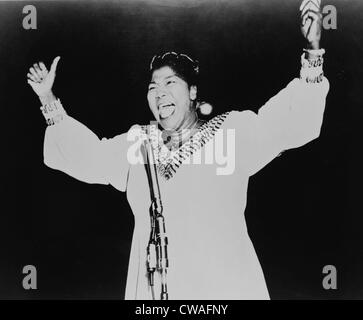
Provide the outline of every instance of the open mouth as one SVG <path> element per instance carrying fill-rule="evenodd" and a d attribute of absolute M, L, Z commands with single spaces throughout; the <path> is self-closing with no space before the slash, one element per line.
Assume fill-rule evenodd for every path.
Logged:
<path fill-rule="evenodd" d="M 175 105 L 172 103 L 168 103 L 170 104 L 163 104 L 159 106 L 159 113 L 160 119 L 164 119 L 168 118 L 174 113 L 175 109 Z"/>

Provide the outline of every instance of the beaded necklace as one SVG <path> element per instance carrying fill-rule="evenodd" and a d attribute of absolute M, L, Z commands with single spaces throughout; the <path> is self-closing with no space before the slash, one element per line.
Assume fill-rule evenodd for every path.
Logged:
<path fill-rule="evenodd" d="M 188 138 L 179 148 L 170 150 L 164 143 L 157 131 L 160 131 L 154 126 L 141 126 L 142 132 L 145 135 L 148 131 L 148 127 L 150 130 L 150 139 L 158 172 L 160 176 L 167 180 L 173 177 L 177 170 L 185 160 L 189 158 L 192 154 L 200 149 L 210 140 L 214 137 L 216 131 L 219 129 L 230 112 L 226 112 L 216 116 L 203 124 L 198 128 L 196 133 Z"/>

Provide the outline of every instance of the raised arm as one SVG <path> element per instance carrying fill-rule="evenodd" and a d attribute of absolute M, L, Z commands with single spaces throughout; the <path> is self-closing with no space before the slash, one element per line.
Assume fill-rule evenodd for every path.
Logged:
<path fill-rule="evenodd" d="M 329 88 L 329 81 L 324 77 L 322 67 L 324 50 L 320 50 L 321 23 L 320 0 L 304 0 L 301 5 L 302 32 L 308 43 L 307 48 L 301 58 L 301 65 L 300 79 L 294 79 L 282 90 L 259 109 L 258 114 L 248 111 L 240 112 L 234 115 L 236 123 L 238 142 L 240 146 L 240 158 L 241 165 L 248 175 L 253 175 L 283 151 L 289 149 L 299 147 L 318 137 L 322 124 L 326 98 Z"/>
<path fill-rule="evenodd" d="M 100 140 L 91 130 L 67 114 L 60 102 L 55 96 L 52 91 L 52 87 L 54 82 L 56 69 L 59 57 L 55 58 L 49 71 L 42 62 L 34 64 L 30 69 L 28 75 L 28 82 L 34 91 L 38 96 L 42 105 L 41 109 L 47 121 L 48 126 L 45 133 L 44 146 L 44 163 L 51 168 L 62 171 L 77 179 L 88 183 L 111 184 L 120 191 L 126 191 L 127 176 L 129 168 L 129 164 L 127 160 L 127 152 L 129 145 L 126 132 L 111 139 L 105 139 Z"/>

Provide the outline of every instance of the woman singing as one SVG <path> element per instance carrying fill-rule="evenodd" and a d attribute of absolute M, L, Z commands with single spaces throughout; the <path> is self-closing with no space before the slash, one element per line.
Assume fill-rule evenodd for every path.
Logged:
<path fill-rule="evenodd" d="M 302 51 L 300 77 L 292 80 L 287 86 L 260 108 L 257 114 L 251 111 L 232 111 L 218 115 L 208 121 L 199 120 L 197 110 L 200 104 L 197 100 L 198 77 L 199 67 L 197 62 L 185 54 L 169 52 L 154 56 L 150 65 L 150 80 L 147 93 L 148 104 L 157 122 L 156 133 L 151 144 L 156 166 L 169 244 L 168 249 L 169 267 L 167 271 L 167 286 L 170 299 L 268 299 L 269 295 L 261 267 L 248 233 L 243 213 L 246 205 L 247 188 L 249 178 L 285 150 L 301 146 L 319 137 L 329 84 L 323 73 L 323 59 L 324 49 L 320 49 L 321 23 L 320 0 L 304 0 L 301 5 L 302 32 L 307 41 L 307 48 Z M 44 162 L 48 167 L 62 171 L 79 180 L 89 183 L 110 184 L 120 191 L 125 192 L 135 218 L 135 225 L 130 256 L 125 299 L 158 299 L 161 285 L 159 275 L 155 274 L 154 284 L 155 296 L 149 281 L 147 266 L 147 247 L 150 235 L 150 193 L 147 173 L 142 158 L 142 146 L 151 126 L 134 126 L 127 132 L 110 139 L 99 139 L 92 131 L 69 115 L 52 92 L 59 56 L 53 62 L 49 72 L 42 62 L 34 64 L 28 75 L 28 82 L 42 103 L 41 109 L 48 123 L 44 143 Z"/>

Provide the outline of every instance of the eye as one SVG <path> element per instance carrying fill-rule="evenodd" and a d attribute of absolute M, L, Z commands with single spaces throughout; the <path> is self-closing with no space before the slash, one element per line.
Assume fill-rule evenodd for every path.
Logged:
<path fill-rule="evenodd" d="M 168 80 L 166 83 L 167 85 L 176 83 L 176 81 L 174 80 Z"/>
<path fill-rule="evenodd" d="M 155 89 L 155 86 L 149 86 L 148 90 L 149 92 Z"/>

